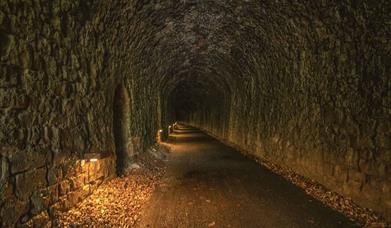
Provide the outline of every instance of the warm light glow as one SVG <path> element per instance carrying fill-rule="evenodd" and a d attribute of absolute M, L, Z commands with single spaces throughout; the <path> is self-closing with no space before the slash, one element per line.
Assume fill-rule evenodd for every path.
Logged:
<path fill-rule="evenodd" d="M 160 133 L 164 131 L 160 129 L 159 131 Z"/>
<path fill-rule="evenodd" d="M 171 125 L 168 127 L 171 128 Z"/>
<path fill-rule="evenodd" d="M 87 162 L 94 162 L 99 161 L 97 160 L 103 158 L 102 155 L 103 154 L 97 153 L 88 153 L 84 154 L 84 156 L 83 160 L 85 160 Z M 83 163 L 82 166 L 84 165 Z"/>

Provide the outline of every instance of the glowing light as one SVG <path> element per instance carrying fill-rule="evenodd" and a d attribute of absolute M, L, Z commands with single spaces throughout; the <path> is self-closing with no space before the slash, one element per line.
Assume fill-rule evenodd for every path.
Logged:
<path fill-rule="evenodd" d="M 160 133 L 164 131 L 160 129 L 159 132 Z"/>
<path fill-rule="evenodd" d="M 86 162 L 94 162 L 98 161 L 98 160 L 103 158 L 103 155 L 100 153 L 88 153 L 84 154 L 84 155 L 82 163 L 82 167 L 85 163 Z"/>
<path fill-rule="evenodd" d="M 170 124 L 169 128 L 173 128 L 172 127 Z"/>

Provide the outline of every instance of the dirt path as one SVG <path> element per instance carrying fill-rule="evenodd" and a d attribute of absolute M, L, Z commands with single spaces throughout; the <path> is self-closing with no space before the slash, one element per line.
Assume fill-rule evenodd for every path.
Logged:
<path fill-rule="evenodd" d="M 172 147 L 172 151 L 167 165 L 168 169 L 162 183 L 158 186 L 151 199 L 143 209 L 141 220 L 138 227 L 184 227 L 188 228 L 193 227 L 301 227 L 354 227 L 354 224 L 342 215 L 325 206 L 321 203 L 305 194 L 304 191 L 243 156 L 239 153 L 195 129 L 182 129 L 172 135 L 176 138 Z"/>

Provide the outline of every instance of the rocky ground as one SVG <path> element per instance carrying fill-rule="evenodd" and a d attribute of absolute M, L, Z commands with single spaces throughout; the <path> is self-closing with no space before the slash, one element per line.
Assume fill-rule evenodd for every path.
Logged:
<path fill-rule="evenodd" d="M 165 171 L 164 160 L 167 154 L 167 149 L 160 146 L 151 149 L 137 158 L 127 174 L 103 183 L 94 193 L 76 207 L 64 213 L 60 213 L 55 226 L 66 227 L 134 227 L 140 217 L 140 209 L 150 197 L 155 188 L 158 184 Z"/>

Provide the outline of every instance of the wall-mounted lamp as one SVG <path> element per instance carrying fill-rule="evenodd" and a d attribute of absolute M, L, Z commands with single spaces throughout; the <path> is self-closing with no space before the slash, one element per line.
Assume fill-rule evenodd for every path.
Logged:
<path fill-rule="evenodd" d="M 156 139 L 158 143 L 162 142 L 163 134 L 163 130 L 161 129 L 159 129 L 157 134 Z"/>
<path fill-rule="evenodd" d="M 96 162 L 100 159 L 102 158 L 102 154 L 98 153 L 86 153 L 85 152 L 84 157 L 83 159 L 90 162 Z"/>

